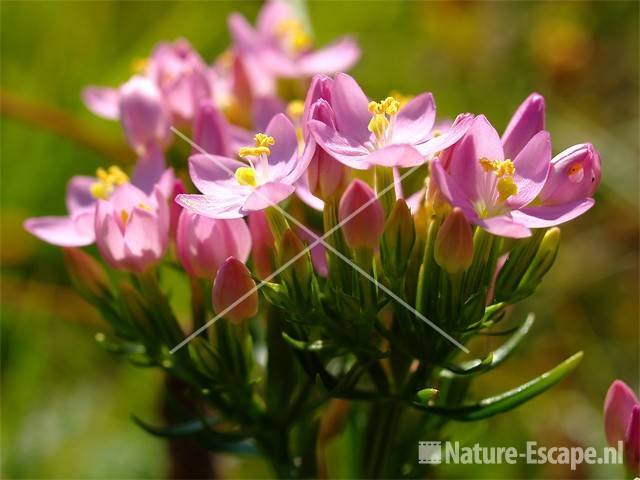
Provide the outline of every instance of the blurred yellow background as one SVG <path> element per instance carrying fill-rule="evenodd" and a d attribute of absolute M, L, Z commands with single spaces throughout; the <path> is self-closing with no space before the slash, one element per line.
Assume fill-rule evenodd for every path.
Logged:
<path fill-rule="evenodd" d="M 319 45 L 347 32 L 355 35 L 363 50 L 362 60 L 352 72 L 367 91 L 379 99 L 394 89 L 406 94 L 433 91 L 441 119 L 466 111 L 485 114 L 501 130 L 519 103 L 533 90 L 545 95 L 555 154 L 574 143 L 591 141 L 602 154 L 603 179 L 594 210 L 563 228 L 563 240 L 558 260 L 540 291 L 515 314 L 534 311 L 538 317 L 529 340 L 504 366 L 476 382 L 471 393 L 484 396 L 503 391 L 539 374 L 580 349 L 586 356 L 576 373 L 549 392 L 514 411 L 477 424 L 451 425 L 458 439 L 488 445 L 523 447 L 528 439 L 543 445 L 603 446 L 602 401 L 612 379 L 621 378 L 637 391 L 639 374 L 638 245 L 638 211 L 639 3 L 632 1 L 590 2 L 418 2 L 316 1 L 307 6 Z M 2 103 L 0 154 L 2 325 L 2 477 L 7 478 L 146 478 L 163 476 L 167 465 L 165 443 L 142 432 L 129 420 L 131 412 L 149 420 L 158 416 L 161 379 L 157 372 L 135 368 L 99 349 L 92 337 L 104 327 L 96 313 L 75 294 L 65 273 L 60 251 L 29 236 L 20 226 L 28 216 L 64 213 L 64 185 L 73 174 L 90 174 L 99 166 L 121 160 L 122 135 L 119 125 L 93 117 L 80 102 L 80 90 L 87 84 L 116 85 L 129 78 L 132 60 L 146 56 L 157 41 L 185 36 L 209 63 L 229 44 L 225 17 L 237 9 L 253 20 L 260 4 L 256 2 L 2 2 L 0 44 Z M 437 471 L 445 478 L 566 478 L 569 471 L 558 466 L 527 466 L 521 464 L 478 467 L 448 466 Z M 603 478 L 622 475 L 619 467 L 583 466 L 572 474 L 577 478 Z M 270 475 L 266 471 L 230 464 L 234 475 Z"/>

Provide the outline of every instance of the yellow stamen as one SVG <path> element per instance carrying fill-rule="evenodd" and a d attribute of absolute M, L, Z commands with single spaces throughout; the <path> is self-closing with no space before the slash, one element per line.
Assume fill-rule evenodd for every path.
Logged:
<path fill-rule="evenodd" d="M 369 112 L 373 114 L 386 114 L 390 116 L 397 114 L 400 108 L 400 102 L 393 97 L 389 96 L 380 102 L 371 101 L 368 105 Z"/>
<path fill-rule="evenodd" d="M 274 138 L 263 133 L 257 133 L 254 137 L 256 147 L 267 147 L 272 146 L 276 143 Z"/>
<path fill-rule="evenodd" d="M 120 213 L 120 217 L 123 224 L 126 225 L 128 221 L 129 217 L 129 213 L 127 211 L 123 209 Z"/>
<path fill-rule="evenodd" d="M 254 169 L 250 167 L 239 167 L 235 173 L 235 177 L 239 185 L 255 187 L 257 185 L 256 178 L 256 173 Z"/>
<path fill-rule="evenodd" d="M 153 210 L 150 206 L 143 202 L 142 202 L 138 204 L 138 207 L 145 211 L 152 212 Z"/>
<path fill-rule="evenodd" d="M 384 137 L 386 130 L 389 126 L 389 121 L 385 115 L 377 113 L 378 114 L 374 114 L 368 125 L 368 130 L 374 134 L 377 139 L 381 139 Z"/>
<path fill-rule="evenodd" d="M 287 115 L 291 118 L 295 120 L 300 119 L 304 112 L 304 102 L 300 100 L 294 100 L 288 103 L 287 110 Z"/>
<path fill-rule="evenodd" d="M 312 45 L 312 38 L 306 31 L 301 21 L 294 18 L 288 18 L 290 19 L 285 19 L 278 23 L 275 30 L 275 34 L 282 40 L 283 40 L 292 51 L 296 53 L 306 50 Z"/>
<path fill-rule="evenodd" d="M 518 188 L 514 181 L 513 176 L 504 176 L 499 179 L 496 187 L 498 191 L 500 200 L 503 201 L 507 200 L 510 196 L 518 194 Z"/>
<path fill-rule="evenodd" d="M 402 108 L 414 98 L 413 96 L 403 94 L 398 91 L 395 90 L 390 93 L 390 96 L 394 98 L 398 101 L 399 105 L 399 108 Z"/>
<path fill-rule="evenodd" d="M 148 58 L 140 57 L 142 58 L 137 58 L 132 61 L 131 64 L 131 69 L 132 73 L 137 74 L 141 74 L 146 72 L 148 65 L 149 61 Z"/>
<path fill-rule="evenodd" d="M 248 157 L 257 157 L 263 154 L 270 155 L 270 149 L 267 147 L 260 146 L 258 147 L 241 147 L 239 151 L 238 155 L 243 158 Z"/>
<path fill-rule="evenodd" d="M 96 175 L 97 181 L 90 186 L 90 192 L 94 198 L 101 199 L 107 199 L 114 189 L 114 187 L 119 186 L 129 181 L 129 177 L 118 166 L 111 166 L 106 170 L 102 168 L 97 168 Z"/>

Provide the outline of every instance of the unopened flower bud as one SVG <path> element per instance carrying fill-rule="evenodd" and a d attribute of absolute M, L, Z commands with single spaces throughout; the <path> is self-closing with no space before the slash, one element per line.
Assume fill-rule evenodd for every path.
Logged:
<path fill-rule="evenodd" d="M 502 141 L 506 158 L 515 158 L 518 154 L 535 134 L 545 129 L 545 100 L 540 94 L 532 93 L 519 107 L 508 124 L 502 137 Z"/>
<path fill-rule="evenodd" d="M 555 227 L 548 230 L 545 234 L 542 240 L 535 256 L 518 289 L 524 292 L 532 292 L 538 285 L 544 276 L 551 268 L 555 260 L 559 248 L 560 236 L 560 229 Z"/>
<path fill-rule="evenodd" d="M 347 170 L 345 166 L 336 160 L 323 150 L 320 146 L 316 145 L 315 149 L 307 170 L 307 176 L 309 189 L 312 194 L 324 200 L 334 195 L 339 195 L 344 188 L 347 178 Z"/>
<path fill-rule="evenodd" d="M 212 292 L 212 301 L 215 313 L 235 323 L 238 323 L 257 314 L 258 308 L 258 294 L 256 289 L 256 285 L 247 267 L 240 261 L 233 257 L 229 257 L 220 268 L 215 279 Z"/>
<path fill-rule="evenodd" d="M 305 249 L 304 243 L 295 235 L 291 229 L 287 229 L 283 234 L 278 251 L 279 266 L 282 267 L 296 257 L 294 262 L 282 271 L 281 276 L 288 288 L 295 288 L 300 290 L 303 294 L 308 291 L 308 287 L 311 277 L 312 267 L 308 253 L 300 255 Z"/>
<path fill-rule="evenodd" d="M 73 281 L 80 290 L 94 297 L 100 298 L 104 298 L 111 295 L 110 281 L 103 267 L 91 256 L 77 248 L 63 248 L 65 263 L 69 273 Z"/>
<path fill-rule="evenodd" d="M 438 232 L 435 243 L 434 255 L 435 259 L 439 266 L 449 273 L 458 273 L 463 271 L 471 265 L 473 257 L 473 235 L 471 227 L 463 212 L 458 208 L 454 208 L 445 220 Z"/>
<path fill-rule="evenodd" d="M 269 276 L 273 271 L 273 262 L 274 240 L 273 235 L 270 229 L 264 210 L 259 210 L 249 214 L 248 219 L 249 228 L 252 240 L 251 247 L 251 257 L 254 269 L 258 276 L 263 279 Z"/>
<path fill-rule="evenodd" d="M 396 278 L 401 277 L 404 273 L 415 242 L 416 235 L 414 221 L 407 203 L 402 199 L 398 199 L 391 211 L 384 230 L 381 241 L 381 260 L 386 274 Z"/>
<path fill-rule="evenodd" d="M 339 218 L 346 243 L 352 248 L 357 249 L 361 248 L 373 250 L 377 247 L 384 228 L 384 211 L 372 188 L 361 180 L 356 179 L 352 182 L 343 195 L 339 205 Z"/>

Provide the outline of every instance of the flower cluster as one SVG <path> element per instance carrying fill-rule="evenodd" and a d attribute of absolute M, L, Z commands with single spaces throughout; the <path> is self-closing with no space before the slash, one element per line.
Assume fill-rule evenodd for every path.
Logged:
<path fill-rule="evenodd" d="M 282 477 L 326 468 L 323 454 L 311 470 L 301 469 L 301 448 L 328 441 L 303 422 L 317 422 L 317 409 L 334 418 L 332 399 L 370 402 L 380 422 L 360 428 L 367 456 L 387 463 L 361 464 L 358 476 L 398 475 L 405 464 L 404 453 L 384 451 L 384 435 L 420 435 L 427 426 L 437 434 L 443 423 L 433 417 L 473 421 L 517 406 L 564 377 L 580 361 L 580 353 L 524 386 L 474 404 L 463 404 L 469 379 L 499 366 L 528 331 L 533 319 L 520 323 L 504 346 L 475 359 L 455 360 L 471 338 L 508 318 L 514 304 L 532 294 L 554 262 L 559 243 L 559 226 L 592 208 L 601 172 L 598 151 L 589 143 L 572 146 L 553 157 L 551 135 L 545 128 L 545 101 L 534 92 L 518 107 L 501 137 L 485 116 L 462 112 L 454 120 L 438 119 L 432 93 L 371 99 L 347 71 L 361 55 L 355 42 L 348 37 L 317 49 L 306 23 L 290 6 L 277 0 L 266 3 L 253 27 L 238 13 L 228 18 L 233 45 L 210 66 L 183 40 L 158 45 L 148 59 L 135 62 L 136 74 L 118 88 L 87 87 L 82 96 L 89 109 L 102 117 L 119 120 L 129 143 L 139 158 L 130 176 L 117 166 L 97 170 L 95 177 L 73 177 L 67 191 L 68 216 L 29 218 L 24 228 L 44 241 L 67 248 L 68 267 L 81 292 L 100 309 L 114 330 L 98 341 L 142 364 L 159 366 L 183 382 L 209 406 L 193 417 L 214 413 L 221 430 L 204 421 L 198 434 L 221 451 L 251 439 L 269 457 Z M 176 316 L 163 282 L 164 271 L 177 269 L 191 286 L 192 326 Z M 115 286 L 94 258 L 77 249 L 94 243 L 107 266 L 132 273 Z M 192 137 L 189 159 L 166 168 L 167 153 L 178 156 L 180 142 Z M 413 423 L 421 428 L 383 430 Z M 294 433 L 312 443 L 289 441 Z"/>

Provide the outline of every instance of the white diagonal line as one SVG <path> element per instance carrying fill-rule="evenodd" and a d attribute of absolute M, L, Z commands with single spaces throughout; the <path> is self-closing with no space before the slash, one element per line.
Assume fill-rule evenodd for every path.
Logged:
<path fill-rule="evenodd" d="M 226 308 L 215 317 L 199 328 L 170 350 L 171 355 L 231 310 L 266 284 L 317 245 L 321 244 L 357 271 L 380 289 L 463 351 L 469 353 L 468 349 L 437 325 L 427 318 L 389 289 L 374 278 L 367 272 L 324 240 L 348 222 L 380 197 L 388 192 L 395 185 L 395 181 L 377 193 L 373 198 L 366 202 L 344 219 L 310 244 L 262 281 L 251 290 L 247 292 Z M 177 129 L 171 125 L 171 130 L 194 148 L 216 163 L 231 175 L 235 173 L 219 162 L 205 150 Z M 288 219 L 315 238 L 316 234 L 295 218 L 260 192 L 259 195 Z M 400 181 L 418 169 L 420 165 L 411 168 L 396 180 Z"/>

